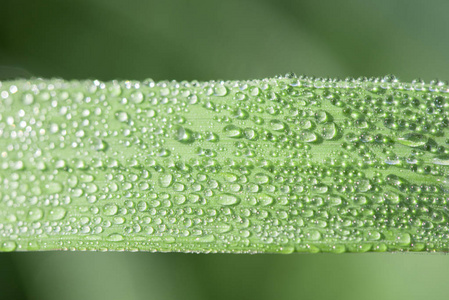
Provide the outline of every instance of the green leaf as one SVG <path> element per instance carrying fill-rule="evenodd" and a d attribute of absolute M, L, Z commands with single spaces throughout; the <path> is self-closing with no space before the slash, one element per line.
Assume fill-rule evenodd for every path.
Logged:
<path fill-rule="evenodd" d="M 447 201 L 448 183 L 448 87 L 441 83 L 403 83 L 390 76 L 383 78 L 337 80 L 289 76 L 262 80 L 218 82 L 142 82 L 128 81 L 118 82 L 46 80 L 38 79 L 0 82 L 0 251 L 53 250 L 101 250 L 208 252 L 281 252 L 448 251 L 449 234 Z"/>

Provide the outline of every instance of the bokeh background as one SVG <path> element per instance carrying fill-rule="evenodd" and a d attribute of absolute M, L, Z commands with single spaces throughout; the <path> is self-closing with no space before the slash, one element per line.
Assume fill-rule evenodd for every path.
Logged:
<path fill-rule="evenodd" d="M 200 1 L 76 0 L 0 0 L 0 80 L 19 77 L 61 77 L 67 79 L 94 78 L 104 80 L 120 79 L 191 80 L 264 78 L 289 72 L 320 77 L 377 76 L 394 74 L 404 81 L 421 78 L 427 81 L 434 79 L 449 80 L 449 1 L 395 0 L 304 1 L 284 0 L 206 0 Z M 147 253 L 16 253 L 0 254 L 0 299 L 159 299 L 378 299 L 448 299 L 449 257 L 441 254 L 374 254 L 212 255 Z"/>

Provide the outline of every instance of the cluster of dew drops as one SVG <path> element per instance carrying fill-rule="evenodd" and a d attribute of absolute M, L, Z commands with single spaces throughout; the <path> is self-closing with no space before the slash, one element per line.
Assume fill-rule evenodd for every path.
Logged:
<path fill-rule="evenodd" d="M 447 84 L 441 81 L 402 83 L 393 76 L 339 80 L 287 75 L 270 79 L 246 81 L 175 82 L 133 81 L 118 82 L 45 80 L 40 79 L 0 82 L 0 249 L 4 251 L 36 249 L 178 251 L 191 252 L 346 252 L 413 250 L 447 250 L 449 226 L 446 193 L 449 159 Z"/>

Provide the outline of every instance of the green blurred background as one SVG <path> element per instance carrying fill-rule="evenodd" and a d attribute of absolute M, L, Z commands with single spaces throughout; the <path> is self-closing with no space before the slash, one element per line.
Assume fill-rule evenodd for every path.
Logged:
<path fill-rule="evenodd" d="M 360 1 L 227 0 L 181 1 L 93 0 L 0 0 L 0 79 L 35 76 L 71 79 L 94 78 L 103 80 L 120 79 L 191 80 L 264 78 L 292 71 L 298 74 L 314 75 L 319 77 L 380 76 L 391 73 L 406 81 L 419 77 L 427 81 L 434 79 L 449 80 L 449 1 L 394 0 Z M 0 254 L 0 299 L 300 299 L 448 299 L 449 257 L 439 254 L 356 254 L 334 255 L 329 254 L 307 255 L 214 255 L 143 253 L 22 253 Z"/>

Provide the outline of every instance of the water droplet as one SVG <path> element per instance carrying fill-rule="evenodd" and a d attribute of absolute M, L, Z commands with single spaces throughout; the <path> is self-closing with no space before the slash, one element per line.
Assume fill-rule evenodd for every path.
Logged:
<path fill-rule="evenodd" d="M 129 116 L 126 112 L 122 111 L 118 111 L 116 114 L 116 118 L 121 122 L 128 122 L 129 118 Z"/>
<path fill-rule="evenodd" d="M 317 137 L 313 132 L 309 131 L 303 131 L 301 134 L 301 140 L 305 142 L 310 143 L 317 141 Z"/>
<path fill-rule="evenodd" d="M 357 190 L 360 192 L 366 192 L 370 190 L 372 186 L 371 185 L 369 180 L 367 179 L 360 179 L 357 183 Z"/>
<path fill-rule="evenodd" d="M 27 93 L 26 95 L 25 93 L 22 99 L 23 103 L 26 105 L 31 105 L 34 101 L 34 96 L 31 94 Z"/>
<path fill-rule="evenodd" d="M 223 233 L 225 233 L 231 231 L 232 227 L 230 224 L 218 224 L 216 225 L 218 232 Z"/>
<path fill-rule="evenodd" d="M 131 94 L 131 99 L 133 102 L 138 104 L 143 102 L 144 96 L 142 92 L 133 92 L 135 93 Z"/>
<path fill-rule="evenodd" d="M 170 186 L 172 184 L 173 180 L 173 176 L 170 174 L 164 174 L 159 177 L 159 182 L 160 186 L 165 188 Z"/>
<path fill-rule="evenodd" d="M 402 233 L 397 235 L 397 241 L 400 245 L 405 246 L 410 244 L 411 242 L 411 238 L 410 234 L 406 233 Z"/>
<path fill-rule="evenodd" d="M 326 193 L 328 191 L 328 187 L 326 185 L 322 184 L 318 184 L 313 186 L 313 191 L 319 193 Z"/>
<path fill-rule="evenodd" d="M 206 137 L 206 141 L 212 142 L 215 143 L 219 141 L 219 136 L 217 134 L 213 133 L 207 133 L 205 139 Z"/>
<path fill-rule="evenodd" d="M 242 101 L 247 99 L 247 95 L 241 92 L 237 92 L 235 95 L 234 99 L 238 101 Z"/>
<path fill-rule="evenodd" d="M 120 234 L 110 234 L 107 238 L 108 241 L 117 242 L 123 241 L 124 240 L 124 236 Z"/>
<path fill-rule="evenodd" d="M 346 251 L 346 247 L 343 245 L 334 245 L 333 247 L 332 245 L 330 252 L 335 253 L 344 253 Z"/>
<path fill-rule="evenodd" d="M 110 216 L 113 215 L 117 214 L 118 210 L 118 206 L 114 204 L 106 204 L 104 207 L 104 212 L 105 214 Z"/>
<path fill-rule="evenodd" d="M 420 134 L 410 133 L 411 134 L 407 134 L 402 137 L 398 138 L 398 142 L 404 145 L 411 147 L 418 147 L 423 146 L 427 143 L 427 139 L 428 140 L 426 136 Z"/>
<path fill-rule="evenodd" d="M 270 177 L 269 177 L 266 175 L 262 173 L 257 173 L 259 174 L 256 174 L 254 179 L 255 181 L 255 183 L 260 184 L 266 184 L 270 182 Z"/>
<path fill-rule="evenodd" d="M 248 119 L 249 115 L 249 114 L 246 110 L 239 108 L 233 112 L 232 117 L 242 120 L 244 120 Z"/>
<path fill-rule="evenodd" d="M 190 144 L 194 142 L 195 140 L 193 133 L 191 130 L 181 126 L 177 125 L 173 127 L 172 131 L 172 135 L 174 139 L 184 144 Z"/>
<path fill-rule="evenodd" d="M 337 133 L 337 129 L 335 123 L 324 124 L 322 131 L 322 135 L 324 139 L 329 140 L 333 139 L 336 135 Z"/>
<path fill-rule="evenodd" d="M 92 146 L 93 149 L 97 151 L 106 151 L 108 148 L 108 146 L 107 142 L 102 139 L 98 138 L 91 138 L 89 141 L 89 142 Z"/>
<path fill-rule="evenodd" d="M 98 191 L 98 188 L 96 184 L 92 183 L 88 183 L 87 185 L 86 183 L 86 192 L 88 193 L 92 193 L 90 194 L 94 193 Z"/>
<path fill-rule="evenodd" d="M 259 195 L 258 194 L 257 198 L 260 204 L 261 205 L 266 206 L 271 205 L 274 201 L 273 197 L 270 196 L 264 193 L 263 193 Z"/>
<path fill-rule="evenodd" d="M 377 231 L 370 231 L 368 234 L 369 239 L 374 240 L 379 240 L 381 238 L 381 234 Z"/>
<path fill-rule="evenodd" d="M 437 165 L 441 165 L 445 166 L 449 165 L 449 155 L 439 155 L 438 157 L 434 158 L 432 162 Z"/>
<path fill-rule="evenodd" d="M 214 235 L 207 235 L 205 236 L 199 237 L 195 239 L 195 242 L 206 243 L 210 243 L 215 241 L 215 239 Z"/>
<path fill-rule="evenodd" d="M 120 86 L 117 82 L 113 82 L 113 84 L 109 86 L 109 91 L 111 94 L 111 95 L 116 97 L 120 95 L 122 91 L 121 87 Z"/>
<path fill-rule="evenodd" d="M 317 111 L 315 115 L 316 121 L 319 123 L 324 123 L 328 122 L 330 117 L 328 113 L 325 111 Z"/>
<path fill-rule="evenodd" d="M 278 120 L 271 120 L 270 124 L 272 129 L 272 130 L 277 131 L 281 131 L 285 129 L 286 127 L 286 125 L 282 122 Z"/>
<path fill-rule="evenodd" d="M 244 133 L 246 139 L 254 141 L 258 139 L 258 135 L 256 131 L 254 129 L 250 128 L 245 128 Z"/>
<path fill-rule="evenodd" d="M 17 247 L 17 243 L 13 241 L 6 241 L 1 244 L 0 245 L 0 251 L 3 252 L 9 252 L 14 251 Z"/>
<path fill-rule="evenodd" d="M 48 217 L 49 219 L 54 221 L 63 219 L 65 216 L 67 212 L 66 209 L 65 209 L 61 207 L 56 207 L 52 209 L 51 209 L 48 215 Z"/>
<path fill-rule="evenodd" d="M 222 194 L 218 196 L 217 195 L 215 202 L 220 205 L 234 205 L 238 203 L 239 203 L 240 199 L 237 197 L 231 194 Z"/>
<path fill-rule="evenodd" d="M 243 135 L 242 129 L 234 125 L 228 125 L 223 128 L 223 130 L 224 134 L 228 137 L 233 138 L 241 138 Z"/>
<path fill-rule="evenodd" d="M 228 92 L 228 90 L 225 86 L 221 84 L 217 84 L 216 86 L 215 84 L 213 91 L 214 89 L 214 95 L 219 97 L 226 96 Z"/>
<path fill-rule="evenodd" d="M 28 220 L 32 221 L 36 221 L 42 219 L 43 215 L 44 214 L 42 209 L 35 207 L 33 208 L 31 208 L 28 213 Z"/>
<path fill-rule="evenodd" d="M 322 237 L 321 236 L 320 232 L 316 231 L 310 231 L 308 234 L 308 238 L 311 240 L 318 240 Z"/>
<path fill-rule="evenodd" d="M 221 173 L 225 181 L 226 180 L 228 182 L 233 182 L 237 181 L 238 178 L 237 175 L 236 175 L 232 173 L 226 172 L 222 172 L 224 173 Z"/>
<path fill-rule="evenodd" d="M 329 196 L 328 199 L 330 205 L 336 206 L 341 205 L 342 201 L 341 197 L 337 196 Z"/>
<path fill-rule="evenodd" d="M 47 192 L 53 194 L 53 193 L 57 193 L 61 192 L 63 188 L 62 184 L 61 184 L 57 182 L 50 182 L 46 184 L 45 183 L 45 188 Z"/>
<path fill-rule="evenodd" d="M 181 192 L 185 190 L 185 185 L 181 183 L 175 183 L 173 187 L 173 190 L 177 192 Z"/>

